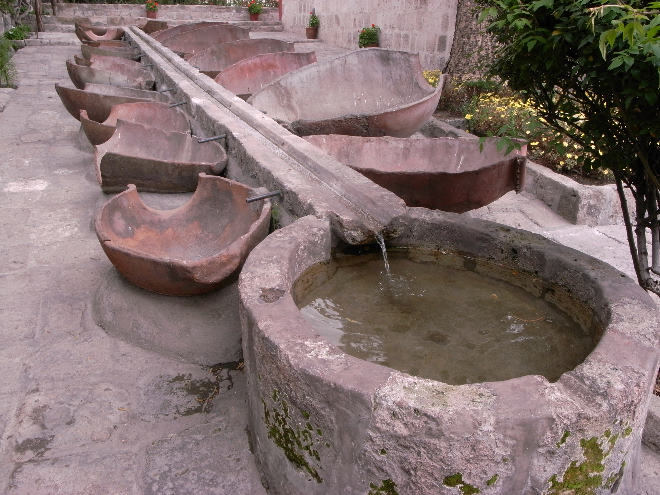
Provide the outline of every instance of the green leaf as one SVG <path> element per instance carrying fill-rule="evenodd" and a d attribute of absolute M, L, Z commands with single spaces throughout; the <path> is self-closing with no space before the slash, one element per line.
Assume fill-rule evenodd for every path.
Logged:
<path fill-rule="evenodd" d="M 611 70 L 616 68 L 622 65 L 624 61 L 623 58 L 623 56 L 616 56 L 608 67 L 608 70 Z"/>

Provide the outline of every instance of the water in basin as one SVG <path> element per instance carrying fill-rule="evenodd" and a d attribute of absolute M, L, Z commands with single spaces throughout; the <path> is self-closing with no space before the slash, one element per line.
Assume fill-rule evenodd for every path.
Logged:
<path fill-rule="evenodd" d="M 540 374 L 553 381 L 582 362 L 595 345 L 597 332 L 584 323 L 590 321 L 584 314 L 570 316 L 549 301 L 555 299 L 557 292 L 525 274 L 506 269 L 516 280 L 515 285 L 492 276 L 499 270 L 475 270 L 477 262 L 452 255 L 437 257 L 431 262 L 412 261 L 408 252 L 390 251 L 391 276 L 386 275 L 382 257 L 375 255 L 344 256 L 311 268 L 299 278 L 295 290 L 297 305 L 322 337 L 348 354 L 418 376 L 456 385 L 469 383 L 504 380 L 531 374 Z"/>

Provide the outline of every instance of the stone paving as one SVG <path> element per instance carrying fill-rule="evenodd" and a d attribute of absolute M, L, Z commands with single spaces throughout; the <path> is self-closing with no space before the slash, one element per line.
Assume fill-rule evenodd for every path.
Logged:
<path fill-rule="evenodd" d="M 131 494 L 146 493 L 265 494 L 247 444 L 245 383 L 242 371 L 190 365 L 138 347 L 107 334 L 93 322 L 90 312 L 93 293 L 114 271 L 97 242 L 91 223 L 94 213 L 105 199 L 94 177 L 92 155 L 78 148 L 78 124 L 63 108 L 53 88 L 56 82 L 68 81 L 64 61 L 79 50 L 74 46 L 25 47 L 14 57 L 19 73 L 19 85 L 0 114 L 0 222 L 6 234 L 0 241 L 3 264 L 0 270 L 1 313 L 0 382 L 0 494 Z M 593 227 L 571 225 L 528 194 L 508 194 L 497 202 L 469 214 L 531 230 L 598 257 L 631 274 L 629 257 L 621 225 Z M 642 457 L 643 495 L 660 494 L 660 456 L 644 447 Z M 341 54 L 342 50 L 319 42 L 298 43 L 299 50 L 317 49 L 323 58 Z"/>

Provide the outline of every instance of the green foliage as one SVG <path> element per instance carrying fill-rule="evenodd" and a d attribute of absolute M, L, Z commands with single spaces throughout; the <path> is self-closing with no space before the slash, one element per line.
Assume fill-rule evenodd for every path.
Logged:
<path fill-rule="evenodd" d="M 15 85 L 15 82 L 17 73 L 13 62 L 11 59 L 13 47 L 11 41 L 0 37 L 0 87 L 10 87 Z"/>
<path fill-rule="evenodd" d="M 317 27 L 317 29 L 320 25 L 320 21 L 317 15 L 312 11 L 309 18 L 308 27 Z"/>
<path fill-rule="evenodd" d="M 379 45 L 379 40 L 380 28 L 374 24 L 372 24 L 371 27 L 366 27 L 361 30 L 359 34 L 359 38 L 358 43 L 360 48 L 370 45 Z"/>
<path fill-rule="evenodd" d="M 22 40 L 28 38 L 30 34 L 30 27 L 26 25 L 17 25 L 7 31 L 3 33 L 3 37 L 8 40 Z"/>
<path fill-rule="evenodd" d="M 389 479 L 384 479 L 380 485 L 374 483 L 370 483 L 369 488 L 368 495 L 399 495 L 396 483 Z"/>
<path fill-rule="evenodd" d="M 247 5 L 248 10 L 250 14 L 259 14 L 261 13 L 263 8 L 263 4 L 259 1 L 255 0 L 251 0 Z"/>
<path fill-rule="evenodd" d="M 145 5 L 146 12 L 147 11 L 152 12 L 156 12 L 158 9 L 159 5 L 158 1 L 154 0 L 146 0 Z"/>
<path fill-rule="evenodd" d="M 631 223 L 626 220 L 629 243 L 639 282 L 645 288 L 660 294 L 660 281 L 653 278 L 653 273 L 660 276 L 660 246 L 658 212 L 660 193 L 660 119 L 658 111 L 660 80 L 660 2 L 634 0 L 627 3 L 609 3 L 605 0 L 475 0 L 482 9 L 480 17 L 500 45 L 489 71 L 492 76 L 497 76 L 512 89 L 520 92 L 547 125 L 580 145 L 583 151 L 579 159 L 586 169 L 606 169 L 611 171 L 619 184 L 629 187 L 635 199 L 637 216 L 636 242 L 633 238 Z M 653 241 L 653 266 L 648 266 L 645 231 L 646 227 L 651 230 Z"/>

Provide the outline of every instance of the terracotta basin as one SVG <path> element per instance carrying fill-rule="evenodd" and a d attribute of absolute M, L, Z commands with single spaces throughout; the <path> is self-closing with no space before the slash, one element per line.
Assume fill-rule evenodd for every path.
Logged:
<path fill-rule="evenodd" d="M 55 89 L 65 107 L 74 118 L 80 121 L 80 111 L 85 109 L 89 118 L 98 122 L 102 122 L 107 119 L 113 106 L 117 104 L 144 101 L 167 101 L 168 97 L 163 94 L 153 91 L 139 90 L 108 85 L 96 84 L 86 84 L 84 90 L 55 84 Z"/>
<path fill-rule="evenodd" d="M 140 26 L 141 30 L 148 34 L 152 34 L 156 32 L 161 31 L 168 29 L 168 24 L 166 21 L 149 19 L 144 25 Z"/>
<path fill-rule="evenodd" d="M 199 172 L 218 176 L 224 169 L 227 162 L 227 156 L 223 147 L 216 142 L 198 143 L 197 138 L 184 133 L 164 131 L 156 128 L 119 120 L 116 124 L 116 130 L 109 140 L 95 147 L 95 159 L 97 179 L 104 192 L 115 192 L 123 190 L 130 184 L 134 184 L 143 191 L 168 193 L 172 192 L 190 192 L 195 190 Z"/>
<path fill-rule="evenodd" d="M 116 48 L 125 48 L 127 49 L 132 48 L 129 42 L 119 40 L 97 41 L 88 41 L 86 40 L 81 43 L 88 46 L 96 47 L 100 47 L 109 48 L 107 47 Z"/>
<path fill-rule="evenodd" d="M 115 67 L 117 64 L 134 69 L 144 69 L 144 66 L 139 62 L 124 58 L 107 56 L 95 55 L 88 59 L 74 54 L 74 61 L 76 65 L 107 69 Z"/>
<path fill-rule="evenodd" d="M 265 53 L 284 52 L 295 52 L 295 47 L 293 43 L 272 39 L 243 39 L 238 41 L 233 41 L 212 46 L 206 49 L 184 57 L 192 65 L 210 77 L 215 78 L 220 71 L 232 65 L 241 60 Z"/>
<path fill-rule="evenodd" d="M 160 40 L 162 44 L 180 55 L 193 54 L 218 44 L 233 41 L 244 39 L 249 39 L 249 30 L 237 26 L 226 24 L 218 24 L 214 25 L 204 26 L 197 29 L 185 32 L 175 36 Z"/>
<path fill-rule="evenodd" d="M 119 272 L 132 283 L 147 290 L 168 295 L 192 295 L 208 292 L 216 288 L 242 265 L 250 251 L 268 234 L 270 215 L 270 204 L 269 200 L 246 204 L 245 198 L 255 193 L 253 189 L 225 178 L 200 174 L 197 189 L 188 203 L 174 210 L 157 210 L 144 205 L 133 185 L 107 202 L 96 217 L 95 225 L 98 238 L 107 256 Z"/>
<path fill-rule="evenodd" d="M 80 41 L 92 41 L 119 40 L 124 36 L 124 29 L 117 27 L 93 26 L 86 25 L 75 23 L 75 33 Z"/>
<path fill-rule="evenodd" d="M 255 107 L 281 123 L 299 135 L 320 134 L 342 134 L 368 136 L 390 135 L 400 137 L 408 137 L 419 129 L 431 116 L 437 106 L 444 81 L 440 81 L 437 88 L 430 86 L 423 77 L 418 54 L 374 48 L 358 50 L 337 58 L 309 65 L 286 75 L 262 89 L 248 100 Z"/>
<path fill-rule="evenodd" d="M 109 63 L 104 67 L 96 65 L 87 66 L 83 65 L 78 65 L 67 59 L 66 64 L 68 73 L 75 86 L 80 89 L 84 88 L 85 84 L 105 84 L 136 89 L 149 90 L 154 88 L 155 80 L 152 73 L 142 67 L 132 67 L 118 63 Z"/>
<path fill-rule="evenodd" d="M 139 102 L 120 104 L 113 106 L 107 119 L 102 122 L 97 122 L 89 118 L 85 110 L 80 111 L 81 126 L 91 144 L 98 145 L 108 141 L 114 134 L 118 120 L 145 125 L 168 131 L 186 133 L 191 127 L 187 116 L 176 108 L 170 108 L 168 104 L 159 102 Z"/>
<path fill-rule="evenodd" d="M 94 55 L 121 57 L 133 60 L 139 60 L 140 56 L 139 52 L 131 48 L 108 46 L 93 46 L 86 44 L 81 44 L 81 50 L 82 54 L 85 58 L 90 59 Z"/>
<path fill-rule="evenodd" d="M 259 55 L 242 60 L 224 69 L 215 77 L 215 81 L 242 98 L 246 98 L 287 73 L 317 61 L 315 52 L 298 53 L 290 52 L 278 52 Z"/>
<path fill-rule="evenodd" d="M 407 139 L 387 137 L 362 137 L 335 135 L 317 135 L 304 138 L 309 142 L 321 148 L 327 153 L 402 198 L 408 206 L 429 208 L 460 213 L 487 205 L 511 190 L 517 190 L 524 180 L 526 148 L 507 154 L 497 151 L 497 139 L 488 139 L 483 142 L 483 151 L 480 151 L 480 140 L 476 138 L 449 138 Z"/>
<path fill-rule="evenodd" d="M 152 37 L 158 41 L 162 42 L 163 40 L 177 36 L 186 32 L 198 29 L 204 27 L 214 25 L 221 25 L 227 23 L 215 22 L 204 21 L 190 24 L 183 24 L 165 29 L 152 34 Z"/>

